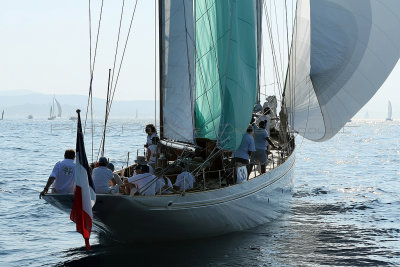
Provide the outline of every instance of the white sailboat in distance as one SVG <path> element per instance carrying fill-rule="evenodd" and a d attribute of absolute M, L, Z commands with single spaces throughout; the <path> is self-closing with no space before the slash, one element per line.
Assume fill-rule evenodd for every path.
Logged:
<path fill-rule="evenodd" d="M 49 120 L 53 120 L 57 118 L 55 117 L 61 117 L 62 113 L 61 105 L 60 104 L 55 97 L 53 97 L 53 101 L 50 109 L 50 113 L 48 119 Z M 56 116 L 55 105 L 57 105 L 57 114 Z"/>
<path fill-rule="evenodd" d="M 392 121 L 392 107 L 390 99 L 388 102 L 388 114 L 386 120 L 387 121 Z"/>

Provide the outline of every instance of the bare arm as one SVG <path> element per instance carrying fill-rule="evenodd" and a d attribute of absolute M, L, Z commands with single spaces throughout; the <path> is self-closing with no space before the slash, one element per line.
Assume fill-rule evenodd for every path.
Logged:
<path fill-rule="evenodd" d="M 41 200 L 41 197 L 45 195 L 47 193 L 50 186 L 54 181 L 57 178 L 53 177 L 49 177 L 45 187 L 44 186 L 44 190 L 40 193 L 39 197 Z"/>
<path fill-rule="evenodd" d="M 269 137 L 266 138 L 266 139 L 269 144 L 274 148 L 277 148 L 277 146 L 273 143 Z"/>

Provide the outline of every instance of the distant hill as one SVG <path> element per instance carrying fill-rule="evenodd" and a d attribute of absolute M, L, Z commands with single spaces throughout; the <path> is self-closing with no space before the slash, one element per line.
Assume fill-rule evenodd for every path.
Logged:
<path fill-rule="evenodd" d="M 5 109 L 5 117 L 27 117 L 28 115 L 32 115 L 36 118 L 45 118 L 49 116 L 50 108 L 52 104 L 53 95 L 43 94 L 34 92 L 27 90 L 17 90 L 13 91 L 0 91 L 0 110 Z M 138 100 L 136 101 L 114 101 L 111 108 L 110 117 L 135 118 L 136 110 L 139 118 L 154 118 L 154 101 L 148 100 Z M 86 109 L 88 96 L 80 95 L 55 95 L 56 99 L 60 102 L 62 109 L 62 117 L 67 118 L 76 115 L 76 109 L 81 109 L 84 115 Z M 105 99 L 97 98 L 93 98 L 93 112 L 95 118 L 103 118 L 105 113 Z"/>

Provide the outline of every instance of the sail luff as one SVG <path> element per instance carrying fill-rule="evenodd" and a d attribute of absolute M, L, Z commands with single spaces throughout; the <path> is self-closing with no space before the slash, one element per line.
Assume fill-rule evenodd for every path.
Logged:
<path fill-rule="evenodd" d="M 166 0 L 159 2 L 160 6 L 160 89 L 160 120 L 162 123 L 162 137 L 173 140 L 194 144 L 194 138 L 193 99 L 194 89 L 194 84 L 193 80 L 194 72 L 194 23 L 193 4 L 194 0 L 184 0 L 180 1 Z"/>

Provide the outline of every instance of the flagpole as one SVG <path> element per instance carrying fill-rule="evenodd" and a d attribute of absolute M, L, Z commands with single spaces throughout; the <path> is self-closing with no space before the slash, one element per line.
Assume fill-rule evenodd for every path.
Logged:
<path fill-rule="evenodd" d="M 90 248 L 89 240 L 92 228 L 93 213 L 92 208 L 96 200 L 96 196 L 90 170 L 87 159 L 85 149 L 79 108 L 77 111 L 78 116 L 77 129 L 76 152 L 75 179 L 76 185 L 73 204 L 70 215 L 70 219 L 76 223 L 76 231 L 82 234 L 85 241 L 86 249 L 89 250 Z"/>

